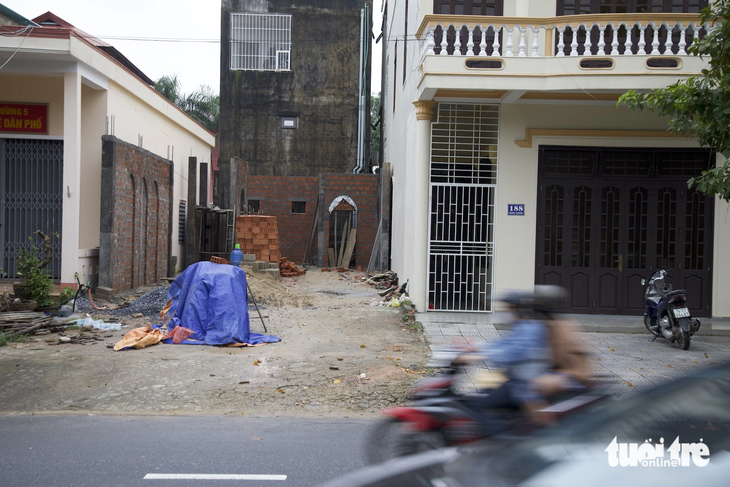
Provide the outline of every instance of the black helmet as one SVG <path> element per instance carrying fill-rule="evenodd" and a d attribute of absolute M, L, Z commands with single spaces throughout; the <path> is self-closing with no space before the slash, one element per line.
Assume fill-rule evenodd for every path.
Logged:
<path fill-rule="evenodd" d="M 567 291 L 562 287 L 554 285 L 536 285 L 534 295 L 534 308 L 536 311 L 547 312 L 551 312 L 564 306 L 568 295 Z"/>
<path fill-rule="evenodd" d="M 533 309 L 534 299 L 534 293 L 528 291 L 516 290 L 505 291 L 500 300 L 514 308 L 521 311 L 530 311 Z"/>

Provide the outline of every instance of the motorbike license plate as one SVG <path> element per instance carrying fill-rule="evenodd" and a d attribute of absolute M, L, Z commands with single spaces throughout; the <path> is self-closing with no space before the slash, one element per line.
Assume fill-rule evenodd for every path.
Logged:
<path fill-rule="evenodd" d="M 682 318 L 689 317 L 690 315 L 688 308 L 684 307 L 680 308 L 675 308 L 674 310 L 674 314 L 676 318 Z"/>

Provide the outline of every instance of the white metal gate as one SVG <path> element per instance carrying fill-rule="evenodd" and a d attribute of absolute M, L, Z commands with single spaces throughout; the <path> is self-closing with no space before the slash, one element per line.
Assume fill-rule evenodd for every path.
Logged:
<path fill-rule="evenodd" d="M 428 292 L 428 309 L 436 311 L 492 312 L 494 238 L 494 207 L 497 178 L 497 162 L 499 105 L 460 104 L 440 103 L 437 110 L 437 117 L 431 128 L 430 200 Z"/>
<path fill-rule="evenodd" d="M 63 140 L 0 139 L 0 239 L 0 263 L 8 278 L 17 278 L 16 262 L 21 249 L 30 250 L 34 245 L 40 249 L 37 254 L 42 261 L 42 240 L 35 234 L 32 241 L 28 239 L 36 230 L 40 230 L 51 237 L 53 258 L 47 267 L 54 279 L 59 279 L 61 272 L 61 232 L 63 193 Z"/>

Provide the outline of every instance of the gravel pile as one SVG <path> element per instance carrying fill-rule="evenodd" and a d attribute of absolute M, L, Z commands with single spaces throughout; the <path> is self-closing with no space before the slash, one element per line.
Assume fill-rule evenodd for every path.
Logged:
<path fill-rule="evenodd" d="M 159 313 L 167 302 L 167 294 L 170 287 L 159 287 L 143 295 L 142 295 L 125 307 L 113 310 L 103 311 L 106 313 L 116 316 L 131 316 L 137 313 L 141 313 L 147 317 L 158 317 Z M 88 297 L 80 297 L 77 302 L 76 307 L 77 311 L 86 312 L 96 311 L 88 300 Z"/>

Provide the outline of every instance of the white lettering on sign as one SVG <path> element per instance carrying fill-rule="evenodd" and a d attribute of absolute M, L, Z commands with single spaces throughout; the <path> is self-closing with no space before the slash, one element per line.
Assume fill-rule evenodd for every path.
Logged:
<path fill-rule="evenodd" d="M 680 443 L 678 436 L 668 449 L 664 450 L 664 438 L 661 438 L 658 444 L 651 444 L 651 438 L 640 445 L 636 443 L 617 443 L 617 437 L 614 438 L 605 450 L 608 454 L 608 462 L 611 467 L 634 467 L 638 466 L 649 467 L 683 467 L 690 466 L 690 460 L 695 466 L 703 467 L 709 463 L 710 450 L 701 438 L 699 443 Z M 666 459 L 666 453 L 670 453 L 670 458 Z"/>

